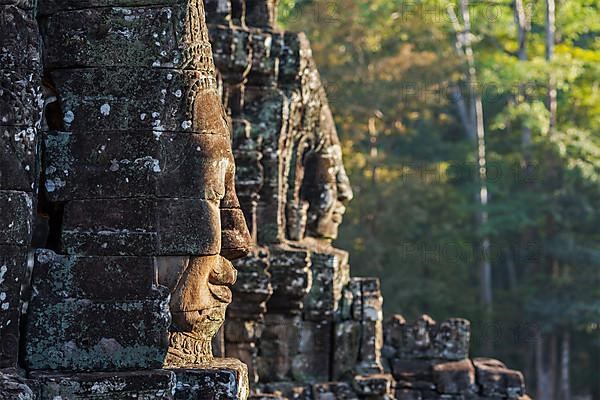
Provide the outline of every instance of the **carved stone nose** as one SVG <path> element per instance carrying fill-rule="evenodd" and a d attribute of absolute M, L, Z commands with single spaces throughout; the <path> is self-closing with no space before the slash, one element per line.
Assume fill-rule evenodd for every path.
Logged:
<path fill-rule="evenodd" d="M 221 257 L 221 262 L 217 263 L 215 267 L 211 272 L 209 276 L 209 282 L 214 285 L 225 285 L 229 286 L 234 284 L 237 278 L 237 272 L 230 261 L 223 257 Z"/>

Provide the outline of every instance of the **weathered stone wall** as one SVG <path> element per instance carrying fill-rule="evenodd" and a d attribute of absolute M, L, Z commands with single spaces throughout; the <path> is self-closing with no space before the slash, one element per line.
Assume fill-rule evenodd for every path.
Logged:
<path fill-rule="evenodd" d="M 425 314 L 412 324 L 408 323 L 399 315 L 394 315 L 385 322 L 385 344 L 383 353 L 396 382 L 396 398 L 408 400 L 438 398 L 454 399 L 469 398 L 502 398 L 519 399 L 526 398 L 523 376 L 519 371 L 510 370 L 501 361 L 484 358 L 469 359 L 470 323 L 463 319 L 452 319 L 438 323 Z"/>
<path fill-rule="evenodd" d="M 39 146 L 41 113 L 43 104 L 41 86 L 41 44 L 33 3 L 27 2 L 2 0 L 0 4 L 0 368 L 13 368 L 17 367 L 20 334 L 21 286 L 26 275 L 28 254 L 33 229 L 39 168 Z"/>

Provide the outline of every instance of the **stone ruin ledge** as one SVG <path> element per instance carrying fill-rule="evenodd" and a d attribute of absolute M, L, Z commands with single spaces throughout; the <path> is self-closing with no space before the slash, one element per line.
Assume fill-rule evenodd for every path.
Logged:
<path fill-rule="evenodd" d="M 0 370 L 0 399 L 13 400 L 83 400 L 87 399 L 102 400 L 130 399 L 143 400 L 203 400 L 215 399 L 230 400 L 247 399 L 249 391 L 247 368 L 240 360 L 223 358 L 203 365 L 195 365 L 189 368 L 124 371 L 112 372 L 76 372 L 34 371 L 26 378 L 20 376 L 18 370 Z"/>
<path fill-rule="evenodd" d="M 526 399 L 524 379 L 521 372 L 509 369 L 500 361 L 487 358 L 469 359 L 470 329 L 470 322 L 464 319 L 454 318 L 438 323 L 425 314 L 411 324 L 406 322 L 402 316 L 395 315 L 386 320 L 384 328 L 385 344 L 382 352 L 387 369 L 391 372 L 395 380 L 395 395 L 398 400 L 442 399 L 482 399 L 489 398 Z"/>

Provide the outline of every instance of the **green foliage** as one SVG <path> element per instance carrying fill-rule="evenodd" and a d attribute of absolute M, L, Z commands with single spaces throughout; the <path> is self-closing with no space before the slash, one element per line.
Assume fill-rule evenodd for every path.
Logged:
<path fill-rule="evenodd" d="M 455 35 L 443 2 L 428 0 L 413 2 L 398 0 L 348 0 L 332 3 L 307 0 L 284 1 L 283 23 L 290 29 L 306 31 L 323 77 L 343 144 L 345 160 L 356 195 L 348 210 L 337 245 L 350 250 L 354 274 L 381 276 L 387 313 L 400 312 L 410 319 L 425 311 L 438 319 L 459 315 L 470 318 L 477 327 L 483 312 L 477 299 L 478 285 L 476 262 L 478 238 L 487 234 L 493 243 L 494 323 L 510 333 L 534 323 L 549 333 L 569 329 L 577 338 L 572 361 L 593 367 L 589 354 L 600 351 L 600 17 L 599 0 L 557 1 L 557 41 L 553 60 L 545 59 L 545 2 L 540 0 L 525 2 L 530 24 L 524 61 L 517 56 L 517 32 L 512 1 L 472 2 L 470 9 L 479 86 L 471 89 L 464 81 L 465 62 L 455 51 Z M 456 101 L 447 95 L 458 82 L 466 99 L 468 90 L 482 91 L 488 159 L 489 221 L 482 229 L 476 229 L 476 151 L 464 131 Z M 504 334 L 494 345 L 495 354 L 517 368 L 530 370 L 532 341 Z M 547 96 L 549 78 L 555 79 L 558 90 L 557 127 L 551 132 Z M 574 393 L 589 393 L 594 390 L 593 374 L 581 374 L 574 382 Z M 480 354 L 484 344 L 476 328 L 473 354 Z M 369 119 L 375 120 L 375 135 L 369 135 Z"/>

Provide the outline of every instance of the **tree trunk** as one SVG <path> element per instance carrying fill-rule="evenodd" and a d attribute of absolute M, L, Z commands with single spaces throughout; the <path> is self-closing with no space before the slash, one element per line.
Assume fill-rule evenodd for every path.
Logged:
<path fill-rule="evenodd" d="M 513 293 L 517 286 L 517 275 L 515 267 L 514 256 L 513 252 L 511 250 L 507 245 L 507 249 L 505 251 L 505 262 L 507 277 L 507 283 L 508 289 Z"/>
<path fill-rule="evenodd" d="M 570 333 L 568 329 L 565 329 L 562 336 L 561 351 L 561 365 L 560 396 L 561 400 L 571 400 L 570 373 Z"/>
<path fill-rule="evenodd" d="M 464 28 L 463 36 L 465 53 L 468 66 L 468 72 L 467 76 L 469 84 L 473 88 L 470 92 L 474 113 L 474 125 L 477 141 L 477 151 L 479 175 L 479 188 L 478 199 L 480 208 L 478 215 L 479 228 L 480 230 L 486 226 L 488 221 L 488 214 L 487 210 L 488 200 L 487 175 L 485 135 L 484 121 L 482 100 L 477 77 L 477 73 L 474 58 L 471 41 L 471 29 L 469 9 L 469 0 L 461 0 L 460 5 Z M 479 266 L 481 284 L 481 298 L 487 313 L 491 313 L 492 309 L 493 296 L 492 291 L 492 275 L 490 259 L 490 241 L 488 235 L 483 235 L 480 245 Z"/>
<path fill-rule="evenodd" d="M 552 400 L 556 399 L 557 375 L 558 348 L 558 344 L 557 335 L 553 332 L 550 337 L 550 347 L 548 351 L 550 358 L 548 364 L 548 373 L 550 384 L 549 389 L 549 399 Z"/>
<path fill-rule="evenodd" d="M 520 61 L 527 61 L 527 47 L 526 45 L 527 35 L 529 31 L 530 22 L 524 7 L 523 0 L 514 0 L 514 6 L 515 20 L 517 28 L 517 36 L 518 48 L 517 55 Z M 531 163 L 531 150 L 532 134 L 531 129 L 527 126 L 523 126 L 521 139 L 522 143 L 524 158 L 524 168 L 526 169 L 530 167 Z M 525 90 L 521 93 L 522 88 L 519 88 L 517 95 L 517 103 L 527 101 Z"/>
<path fill-rule="evenodd" d="M 479 209 L 476 217 L 477 229 L 482 232 L 488 221 L 488 214 L 487 210 L 488 198 L 486 153 L 484 119 L 481 93 L 478 82 L 471 37 L 471 27 L 468 0 L 460 0 L 459 3 L 463 24 L 462 28 L 452 7 L 448 6 L 447 10 L 457 35 L 456 46 L 458 51 L 463 53 L 466 59 L 467 65 L 466 81 L 469 86 L 470 104 L 472 110 L 469 126 L 464 126 L 467 137 L 475 141 L 477 154 L 478 178 L 478 191 L 476 198 Z M 478 266 L 480 281 L 480 297 L 485 310 L 486 320 L 491 316 L 493 300 L 492 283 L 492 275 L 490 259 L 490 240 L 488 236 L 480 233 Z M 491 342 L 486 343 L 491 346 Z"/>
<path fill-rule="evenodd" d="M 545 360 L 545 344 L 544 335 L 538 330 L 537 332 L 536 330 L 535 347 L 536 381 L 537 388 L 536 389 L 536 400 L 551 400 L 549 396 L 549 388 L 551 384 L 547 371 Z"/>
<path fill-rule="evenodd" d="M 555 0 L 546 0 L 546 40 L 545 53 L 547 62 L 551 62 L 553 58 L 556 35 L 555 15 L 556 11 L 555 6 Z M 551 134 L 555 132 L 557 121 L 557 96 L 556 79 L 551 71 L 550 73 L 547 96 L 547 105 L 549 112 L 549 133 Z"/>
<path fill-rule="evenodd" d="M 558 361 L 558 344 L 557 335 L 553 333 L 546 335 L 537 330 L 535 334 L 535 358 L 537 383 L 537 390 L 536 400 L 556 400 L 556 396 Z"/>
<path fill-rule="evenodd" d="M 379 191 L 377 189 L 377 167 L 378 147 L 377 142 L 378 134 L 376 128 L 376 121 L 375 117 L 370 117 L 368 121 L 368 127 L 370 142 L 371 179 L 371 192 L 376 198 L 376 206 L 371 216 L 371 220 L 369 222 L 371 237 L 376 237 L 376 231 L 377 217 L 376 212 L 380 211 L 379 203 L 380 203 Z"/>
<path fill-rule="evenodd" d="M 526 45 L 526 41 L 529 24 L 527 15 L 523 4 L 523 0 L 514 0 L 514 4 L 515 20 L 517 27 L 518 31 L 518 35 L 517 39 L 518 43 L 518 49 L 517 53 L 520 60 L 527 60 Z"/>

